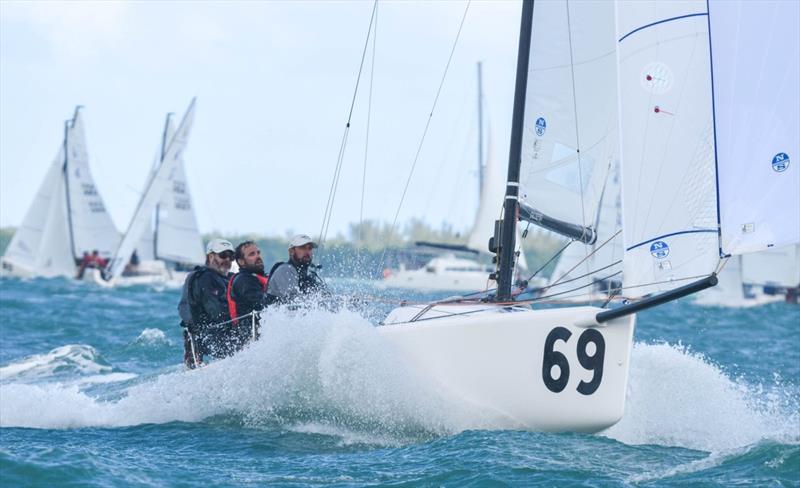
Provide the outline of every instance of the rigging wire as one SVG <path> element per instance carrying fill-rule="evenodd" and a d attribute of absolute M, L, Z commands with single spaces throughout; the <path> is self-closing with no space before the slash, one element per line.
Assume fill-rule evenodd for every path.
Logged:
<path fill-rule="evenodd" d="M 581 260 L 577 263 L 552 284 L 545 288 L 546 289 L 562 284 L 562 280 L 601 249 L 615 238 L 621 233 L 621 229 L 620 229 L 605 241 L 601 245 L 597 246 Z M 622 262 L 619 259 L 615 264 Z M 593 274 L 590 272 L 586 274 Z M 573 280 L 563 281 L 566 282 Z"/>
<path fill-rule="evenodd" d="M 372 102 L 374 75 L 376 52 L 378 12 L 378 2 L 375 0 L 375 26 L 372 32 L 372 49 L 370 69 L 369 90 L 367 112 L 366 130 L 363 167 L 359 222 L 357 257 L 359 264 L 361 251 L 363 244 L 362 238 L 363 234 L 363 219 L 368 157 Z"/>
<path fill-rule="evenodd" d="M 367 33 L 351 103 L 347 120 L 341 142 L 334 174 L 331 185 L 320 231 L 320 235 L 318 244 L 322 245 L 326 238 L 331 218 L 340 176 L 353 113 L 368 46 L 373 24 L 376 19 L 378 0 L 375 0 L 373 6 Z"/>
<path fill-rule="evenodd" d="M 567 23 L 567 30 L 569 46 L 571 83 L 572 89 L 573 109 L 575 124 L 575 130 L 577 158 L 578 180 L 578 186 L 580 190 L 582 221 L 583 225 L 586 226 L 587 218 L 586 220 L 585 201 L 583 178 L 583 171 L 581 157 L 581 149 L 577 98 L 576 94 L 575 73 L 574 49 L 572 39 L 572 26 L 570 16 L 569 0 L 565 4 Z M 588 253 L 588 245 L 585 249 L 586 255 L 584 259 L 576 267 L 589 258 L 594 252 Z"/>
<path fill-rule="evenodd" d="M 429 114 L 414 158 L 402 193 L 400 201 L 396 210 L 392 224 L 389 230 L 388 238 L 394 233 L 401 208 L 403 204 L 421 152 L 436 106 L 444 84 L 452 59 L 456 49 L 471 2 L 471 0 L 468 0 L 453 44 L 438 88 Z M 386 251 L 386 246 L 385 245 L 381 256 L 380 267 L 383 267 Z"/>

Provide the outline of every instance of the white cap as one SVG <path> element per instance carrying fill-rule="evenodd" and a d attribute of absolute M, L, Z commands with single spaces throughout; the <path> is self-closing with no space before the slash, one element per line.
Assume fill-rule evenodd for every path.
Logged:
<path fill-rule="evenodd" d="M 292 239 L 289 245 L 289 248 L 304 246 L 304 245 L 311 244 L 312 248 L 316 248 L 317 244 L 307 235 L 295 235 Z"/>
<path fill-rule="evenodd" d="M 226 240 L 217 238 L 212 240 L 207 244 L 206 251 L 207 254 L 214 253 L 220 254 L 221 253 L 227 251 L 235 252 L 234 248 L 230 242 Z"/>

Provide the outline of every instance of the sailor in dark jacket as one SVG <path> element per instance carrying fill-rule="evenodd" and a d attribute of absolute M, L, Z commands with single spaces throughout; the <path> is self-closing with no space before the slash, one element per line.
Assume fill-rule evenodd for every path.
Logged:
<path fill-rule="evenodd" d="M 178 308 L 182 320 L 181 324 L 184 328 L 184 359 L 187 366 L 193 368 L 202 364 L 204 355 L 210 355 L 214 357 L 223 357 L 230 354 L 230 340 L 228 330 L 230 324 L 223 324 L 230 320 L 226 298 L 226 288 L 234 253 L 233 246 L 228 240 L 214 239 L 207 244 L 206 266 L 198 266 L 186 278 Z"/>
<path fill-rule="evenodd" d="M 313 250 L 318 246 L 308 235 L 297 235 L 291 241 L 288 249 L 289 257 L 289 262 L 276 264 L 271 271 L 267 293 L 268 304 L 296 304 L 312 295 L 318 300 L 330 298 L 330 294 L 325 284 L 315 271 L 312 263 L 313 257 Z"/>
<path fill-rule="evenodd" d="M 246 241 L 241 243 L 236 247 L 235 256 L 240 271 L 232 278 L 230 286 L 229 307 L 232 318 L 243 318 L 235 320 L 233 334 L 235 338 L 237 348 L 241 348 L 250 341 L 258 337 L 259 321 L 257 316 L 254 325 L 250 317 L 244 317 L 252 312 L 259 312 L 264 309 L 266 302 L 265 293 L 268 279 L 265 273 L 264 264 L 260 250 L 254 241 Z"/>

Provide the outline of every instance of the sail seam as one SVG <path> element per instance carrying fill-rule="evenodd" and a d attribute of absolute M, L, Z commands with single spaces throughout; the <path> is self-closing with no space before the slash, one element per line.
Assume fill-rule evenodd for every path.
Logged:
<path fill-rule="evenodd" d="M 683 19 L 688 18 L 700 16 L 706 16 L 709 14 L 706 12 L 702 12 L 700 13 L 696 13 L 683 15 L 670 18 L 664 19 L 641 26 L 629 32 L 620 38 L 617 42 L 621 42 L 628 37 L 637 32 L 648 28 L 657 25 L 664 23 Z"/>

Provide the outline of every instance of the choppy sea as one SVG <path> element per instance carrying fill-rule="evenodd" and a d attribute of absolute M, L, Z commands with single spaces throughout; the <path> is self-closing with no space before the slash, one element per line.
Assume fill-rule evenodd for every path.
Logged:
<path fill-rule="evenodd" d="M 716 486 L 800 486 L 800 307 L 779 303 L 744 309 L 701 307 L 685 299 L 638 315 L 625 417 L 615 426 L 595 435 L 488 430 L 480 417 L 462 409 L 449 409 L 426 396 L 429 381 L 407 372 L 375 331 L 374 324 L 390 305 L 374 300 L 372 314 L 315 312 L 301 317 L 275 316 L 260 341 L 240 354 L 197 371 L 184 371 L 176 306 L 179 289 L 140 287 L 107 290 L 71 281 L 1 279 L 0 286 L 0 480 L 2 486 L 577 486 Z M 368 289 L 390 300 L 400 295 Z"/>

